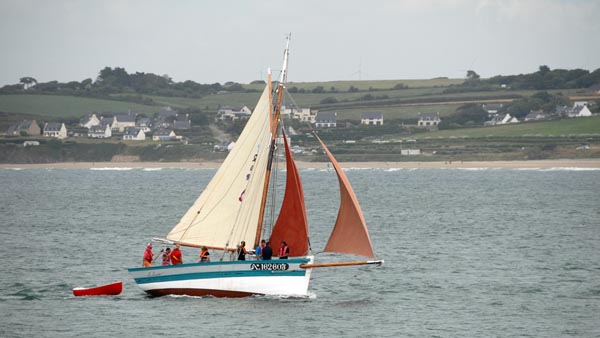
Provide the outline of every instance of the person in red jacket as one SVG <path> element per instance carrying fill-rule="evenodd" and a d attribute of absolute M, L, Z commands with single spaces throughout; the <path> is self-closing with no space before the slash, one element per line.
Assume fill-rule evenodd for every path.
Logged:
<path fill-rule="evenodd" d="M 172 250 L 171 255 L 171 264 L 173 265 L 182 264 L 182 254 L 179 248 L 180 248 L 180 245 L 176 243 L 175 247 L 176 248 Z"/>
<path fill-rule="evenodd" d="M 153 259 L 154 257 L 152 251 L 152 246 L 149 242 L 144 253 L 143 258 L 143 266 L 146 267 L 151 267 L 152 265 Z"/>

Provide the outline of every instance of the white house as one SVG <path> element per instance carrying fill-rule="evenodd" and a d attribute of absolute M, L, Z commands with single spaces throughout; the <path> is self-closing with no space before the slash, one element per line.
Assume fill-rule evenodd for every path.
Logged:
<path fill-rule="evenodd" d="M 91 138 L 109 138 L 112 136 L 112 132 L 111 128 L 109 124 L 101 124 L 96 126 L 92 126 L 88 131 L 88 137 Z"/>
<path fill-rule="evenodd" d="M 89 128 L 96 126 L 100 124 L 100 120 L 96 115 L 95 113 L 89 113 L 80 119 L 80 126 L 90 129 Z"/>
<path fill-rule="evenodd" d="M 168 141 L 177 139 L 177 136 L 173 130 L 162 129 L 158 129 L 160 130 L 155 131 L 152 137 L 153 141 Z"/>
<path fill-rule="evenodd" d="M 131 127 L 135 127 L 136 119 L 136 118 L 135 114 L 120 114 L 114 116 L 114 120 L 112 125 L 112 129 L 119 132 L 124 132 L 125 128 Z"/>
<path fill-rule="evenodd" d="M 63 139 L 67 137 L 67 130 L 64 123 L 45 123 L 45 125 L 43 129 L 43 136 L 48 137 L 54 137 L 58 138 Z"/>
<path fill-rule="evenodd" d="M 438 126 L 441 121 L 441 120 L 438 113 L 432 114 L 434 113 L 418 113 L 418 126 L 430 127 L 434 126 Z"/>
<path fill-rule="evenodd" d="M 250 109 L 246 106 L 238 107 L 227 106 L 223 106 L 218 110 L 216 119 L 221 120 L 229 120 L 233 121 L 237 120 L 248 119 L 252 113 Z"/>
<path fill-rule="evenodd" d="M 145 140 L 145 134 L 142 130 L 141 128 L 135 127 L 128 127 L 124 130 L 123 139 L 124 140 Z"/>
<path fill-rule="evenodd" d="M 492 120 L 485 122 L 484 125 L 489 125 L 487 126 L 494 125 L 501 125 L 511 123 L 517 123 L 520 121 L 515 117 L 511 117 L 508 113 L 506 114 L 499 114 L 495 116 Z"/>
<path fill-rule="evenodd" d="M 315 127 L 320 128 L 335 128 L 337 124 L 337 113 L 333 112 L 334 113 L 320 112 L 316 115 L 315 122 Z"/>
<path fill-rule="evenodd" d="M 366 125 L 383 125 L 383 115 L 382 113 L 370 112 L 364 112 L 366 113 L 362 113 L 361 122 L 361 124 Z"/>
<path fill-rule="evenodd" d="M 152 127 L 152 123 L 150 118 L 141 118 L 136 121 L 135 126 L 141 128 L 144 133 L 149 132 L 150 132 Z"/>
<path fill-rule="evenodd" d="M 542 111 L 531 111 L 530 113 L 525 116 L 524 121 L 530 121 L 541 120 L 546 119 L 547 115 Z"/>
<path fill-rule="evenodd" d="M 421 153 L 420 149 L 401 149 L 401 155 L 403 156 L 416 155 L 420 155 Z"/>
<path fill-rule="evenodd" d="M 570 117 L 587 117 L 592 116 L 592 114 L 587 105 L 575 105 L 574 107 L 567 112 L 567 116 Z"/>
<path fill-rule="evenodd" d="M 288 108 L 283 108 L 281 113 L 282 117 L 285 117 L 299 120 L 303 122 L 315 123 L 317 111 L 313 110 L 309 108 Z"/>

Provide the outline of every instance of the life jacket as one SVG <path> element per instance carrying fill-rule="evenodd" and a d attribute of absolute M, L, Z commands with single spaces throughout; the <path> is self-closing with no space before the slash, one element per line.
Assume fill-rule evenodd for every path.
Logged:
<path fill-rule="evenodd" d="M 279 253 L 279 257 L 285 259 L 287 259 L 289 254 L 289 250 L 288 246 L 283 246 L 285 247 L 280 248 Z"/>
<path fill-rule="evenodd" d="M 210 255 L 208 251 L 207 249 L 207 251 L 203 251 L 201 252 L 199 257 L 201 262 L 207 262 L 209 257 L 208 256 Z"/>
<path fill-rule="evenodd" d="M 171 253 L 171 264 L 173 265 L 182 264 L 182 255 L 180 250 L 176 248 Z"/>
<path fill-rule="evenodd" d="M 170 253 L 164 252 L 162 255 L 162 264 L 163 266 L 168 265 L 170 265 Z"/>
<path fill-rule="evenodd" d="M 143 260 L 151 263 L 153 259 L 153 254 L 151 250 L 152 249 L 146 249 L 145 254 L 144 252 Z"/>

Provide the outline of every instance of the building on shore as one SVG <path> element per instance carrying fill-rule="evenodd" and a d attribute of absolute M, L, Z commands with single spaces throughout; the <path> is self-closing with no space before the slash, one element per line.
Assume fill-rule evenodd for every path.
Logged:
<path fill-rule="evenodd" d="M 32 136 L 38 136 L 41 134 L 41 130 L 39 126 L 35 120 L 21 120 L 23 121 L 10 125 L 6 133 L 7 136 L 19 136 L 23 135 Z"/>
<path fill-rule="evenodd" d="M 48 137 L 53 137 L 61 139 L 63 139 L 67 137 L 67 129 L 64 123 L 61 123 L 51 122 L 49 123 L 45 123 L 43 131 L 43 136 Z"/>

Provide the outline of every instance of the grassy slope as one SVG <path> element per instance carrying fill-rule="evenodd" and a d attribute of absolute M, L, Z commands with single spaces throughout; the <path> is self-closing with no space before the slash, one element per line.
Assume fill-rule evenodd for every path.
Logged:
<path fill-rule="evenodd" d="M 600 116 L 593 116 L 595 117 L 564 119 L 553 121 L 530 122 L 499 126 L 486 127 L 482 128 L 473 128 L 450 130 L 445 130 L 422 134 L 418 134 L 410 138 L 442 138 L 465 137 L 477 138 L 486 137 L 507 137 L 530 136 L 545 136 L 543 137 L 574 135 L 600 135 Z"/>
<path fill-rule="evenodd" d="M 14 113 L 66 118 L 67 117 L 80 117 L 89 112 L 126 112 L 131 109 L 142 112 L 157 112 L 161 107 L 143 105 L 127 102 L 106 100 L 81 97 L 48 95 L 0 95 L 0 111 Z"/>

